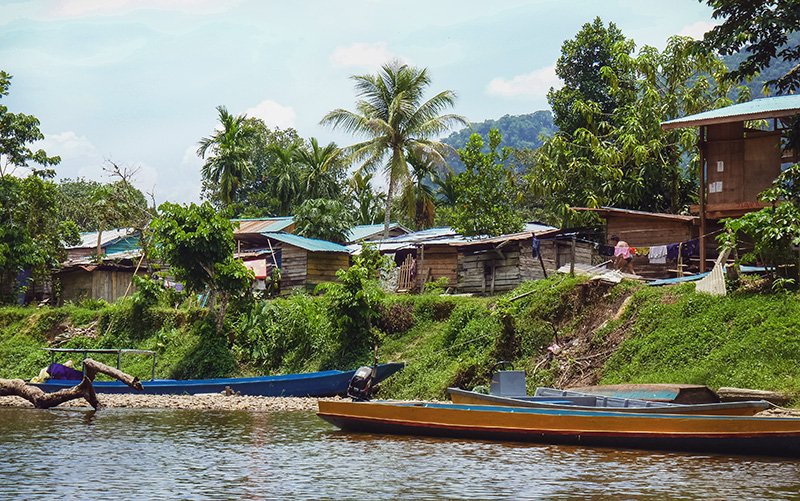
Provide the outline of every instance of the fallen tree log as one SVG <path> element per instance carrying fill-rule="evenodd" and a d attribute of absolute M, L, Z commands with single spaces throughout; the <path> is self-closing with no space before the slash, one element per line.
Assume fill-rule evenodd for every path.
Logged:
<path fill-rule="evenodd" d="M 83 398 L 95 409 L 99 409 L 101 406 L 93 386 L 93 382 L 97 374 L 105 374 L 118 380 L 135 389 L 141 391 L 143 387 L 139 379 L 112 367 L 90 359 L 84 359 L 84 376 L 80 383 L 72 387 L 49 393 L 34 385 L 29 384 L 21 379 L 0 379 L 0 396 L 17 396 L 25 399 L 32 403 L 36 408 L 45 409 L 53 407 L 74 399 Z"/>

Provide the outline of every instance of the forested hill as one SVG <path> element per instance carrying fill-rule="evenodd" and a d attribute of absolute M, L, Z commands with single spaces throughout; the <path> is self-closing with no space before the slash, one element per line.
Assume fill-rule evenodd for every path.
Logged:
<path fill-rule="evenodd" d="M 759 75 L 746 85 L 751 89 L 751 95 L 753 99 L 764 97 L 762 90 L 764 82 L 775 79 L 787 73 L 792 67 L 794 63 L 780 59 L 773 59 L 770 65 Z M 725 63 L 729 69 L 734 69 L 746 58 L 749 53 L 743 51 L 724 58 Z M 792 33 L 788 37 L 788 45 L 796 47 L 800 45 L 800 31 Z M 774 89 L 770 89 L 770 95 L 775 95 Z"/>
<path fill-rule="evenodd" d="M 472 133 L 479 133 L 482 137 L 487 138 L 490 129 L 497 128 L 502 136 L 502 146 L 518 149 L 530 148 L 534 149 L 539 147 L 543 142 L 539 139 L 541 135 L 550 136 L 558 130 L 553 122 L 551 111 L 542 110 L 529 114 L 512 116 L 506 115 L 496 120 L 491 119 L 478 123 L 473 123 L 469 127 L 453 133 L 441 141 L 457 149 L 463 148 Z"/>

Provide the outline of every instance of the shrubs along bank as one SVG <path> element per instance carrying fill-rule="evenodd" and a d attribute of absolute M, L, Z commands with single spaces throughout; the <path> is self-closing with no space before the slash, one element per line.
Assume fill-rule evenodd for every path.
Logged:
<path fill-rule="evenodd" d="M 299 294 L 285 298 L 254 302 L 246 308 L 230 313 L 224 328 L 234 330 L 235 343 L 229 348 L 226 333 L 218 333 L 208 311 L 185 298 L 178 306 L 160 301 L 143 305 L 140 297 L 129 298 L 110 305 L 98 301 L 55 308 L 0 308 L 0 377 L 33 377 L 50 362 L 43 346 L 152 349 L 158 353 L 156 377 L 195 378 L 303 372 L 334 368 L 347 369 L 372 362 L 374 344 L 378 343 L 380 360 L 405 360 L 407 368 L 385 382 L 380 391 L 383 398 L 444 398 L 447 386 L 470 388 L 487 384 L 494 364 L 503 359 L 528 373 L 528 386 L 565 386 L 604 383 L 642 383 L 673 382 L 754 388 L 800 394 L 800 306 L 797 293 L 764 293 L 742 290 L 722 298 L 696 294 L 692 284 L 666 288 L 653 288 L 627 282 L 614 286 L 564 276 L 525 284 L 504 296 L 489 298 L 444 295 L 435 290 L 421 295 L 386 295 L 376 292 L 360 304 L 340 289 L 317 295 Z M 149 377 L 151 361 L 145 357 L 128 356 L 122 368 L 141 377 Z"/>

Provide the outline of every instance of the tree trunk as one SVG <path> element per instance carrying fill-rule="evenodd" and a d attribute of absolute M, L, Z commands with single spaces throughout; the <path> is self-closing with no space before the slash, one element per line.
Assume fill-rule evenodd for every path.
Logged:
<path fill-rule="evenodd" d="M 391 212 L 392 196 L 394 188 L 395 180 L 391 176 L 390 172 L 390 178 L 388 187 L 387 191 L 386 204 L 383 239 L 385 240 L 389 238 L 390 225 L 391 219 Z"/>
<path fill-rule="evenodd" d="M 144 388 L 138 378 L 129 375 L 117 369 L 90 359 L 84 359 L 85 372 L 83 380 L 77 385 L 70 388 L 66 388 L 49 394 L 35 385 L 31 385 L 20 379 L 0 379 L 0 396 L 17 396 L 25 399 L 32 403 L 35 408 L 44 409 L 56 406 L 64 402 L 80 398 L 84 398 L 95 410 L 101 407 L 93 386 L 94 377 L 99 373 L 111 376 L 133 388 L 140 391 Z"/>

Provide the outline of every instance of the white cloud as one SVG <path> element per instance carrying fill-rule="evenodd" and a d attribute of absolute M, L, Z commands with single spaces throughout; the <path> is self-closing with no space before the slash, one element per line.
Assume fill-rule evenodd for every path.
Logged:
<path fill-rule="evenodd" d="M 718 24 L 714 22 L 704 21 L 697 21 L 697 22 L 684 26 L 677 34 L 683 36 L 688 36 L 698 40 L 702 39 L 705 33 L 709 31 Z"/>
<path fill-rule="evenodd" d="M 291 128 L 295 128 L 296 111 L 291 107 L 282 105 L 272 100 L 265 100 L 248 109 L 244 112 L 247 116 L 262 119 L 269 127 L 278 127 L 282 129 Z"/>
<path fill-rule="evenodd" d="M 45 138 L 37 144 L 51 155 L 58 155 L 67 159 L 100 159 L 101 155 L 93 143 L 85 136 L 80 136 L 73 131 L 66 131 L 61 133 L 45 135 Z"/>
<path fill-rule="evenodd" d="M 357 43 L 347 46 L 340 46 L 336 48 L 330 56 L 330 60 L 335 66 L 342 67 L 364 67 L 375 68 L 398 57 L 387 48 L 386 42 L 370 43 Z"/>
<path fill-rule="evenodd" d="M 220 0 L 62 0 L 55 3 L 55 7 L 47 11 L 48 17 L 59 18 L 78 18 L 102 16 L 114 16 L 127 14 L 134 11 L 143 10 L 178 11 L 193 14 L 210 14 L 223 12 L 239 2 L 235 0 L 224 1 Z"/>
<path fill-rule="evenodd" d="M 504 97 L 515 97 L 520 96 L 540 98 L 545 96 L 551 87 L 560 87 L 561 83 L 555 72 L 554 66 L 543 67 L 530 73 L 516 76 L 510 79 L 499 77 L 492 79 L 487 86 L 486 90 L 487 94 Z"/>

